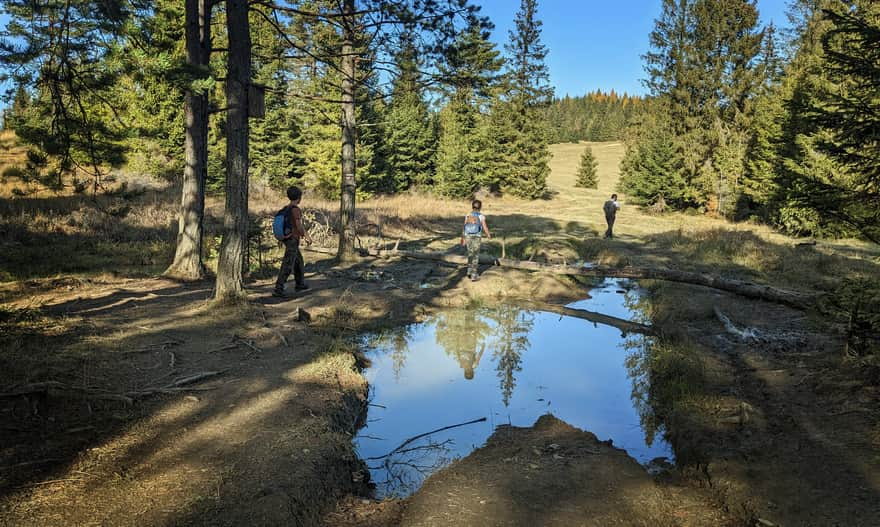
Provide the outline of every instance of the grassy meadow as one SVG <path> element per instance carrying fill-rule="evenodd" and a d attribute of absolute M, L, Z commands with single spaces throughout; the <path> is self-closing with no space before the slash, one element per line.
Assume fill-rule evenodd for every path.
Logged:
<path fill-rule="evenodd" d="M 549 199 L 532 201 L 488 195 L 481 196 L 494 238 L 486 244 L 486 250 L 495 255 L 558 263 L 593 262 L 611 265 L 653 265 L 716 273 L 804 289 L 834 290 L 843 279 L 878 274 L 878 247 L 855 240 L 820 241 L 815 245 L 798 245 L 801 241 L 778 233 L 766 226 L 679 213 L 651 214 L 629 203 L 622 193 L 614 241 L 601 238 L 605 228 L 602 204 L 616 190 L 624 147 L 620 142 L 590 143 L 598 165 L 598 189 L 575 188 L 575 173 L 586 143 L 551 145 Z M 120 171 L 108 180 L 108 191 L 96 197 L 65 191 L 57 194 L 24 185 L 9 176 L 0 181 L 0 281 L 78 274 L 118 273 L 131 276 L 147 276 L 160 273 L 171 259 L 176 232 L 177 188 L 171 184 Z M 460 233 L 461 218 L 469 209 L 468 200 L 449 200 L 415 192 L 398 195 L 376 197 L 358 202 L 358 241 L 364 245 L 391 244 L 400 239 L 400 247 L 455 250 Z M 286 202 L 281 193 L 255 184 L 250 196 L 254 223 L 251 269 L 258 277 L 271 275 L 280 256 L 271 239 L 266 225 L 272 213 Z M 306 195 L 304 206 L 315 237 L 321 245 L 333 245 L 332 225 L 337 217 L 338 202 Z M 213 196 L 207 199 L 206 232 L 206 258 L 211 267 L 221 231 L 222 198 Z M 24 151 L 7 131 L 0 138 L 0 174 L 23 158 Z"/>

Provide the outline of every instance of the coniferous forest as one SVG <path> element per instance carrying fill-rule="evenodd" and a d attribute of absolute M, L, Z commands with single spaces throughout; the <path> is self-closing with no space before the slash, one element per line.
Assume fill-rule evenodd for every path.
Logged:
<path fill-rule="evenodd" d="M 823 236 L 860 236 L 880 242 L 880 202 L 878 169 L 880 144 L 877 139 L 880 128 L 880 5 L 874 1 L 796 0 L 789 6 L 790 29 L 782 34 L 773 26 L 761 27 L 754 1 L 664 0 L 662 12 L 650 36 L 651 50 L 645 56 L 650 109 L 640 114 L 627 133 L 627 154 L 622 163 L 623 189 L 646 204 L 661 201 L 673 208 L 714 214 L 737 220 L 752 219 L 768 223 L 792 234 Z"/>
<path fill-rule="evenodd" d="M 460 199 L 482 189 L 525 198 L 545 197 L 550 143 L 624 140 L 621 190 L 640 203 L 765 223 L 797 235 L 880 237 L 880 163 L 878 93 L 880 7 L 872 1 L 795 0 L 790 7 L 787 31 L 761 25 L 754 0 L 664 0 L 644 57 L 646 97 L 603 91 L 553 98 L 536 0 L 523 0 L 502 50 L 490 41 L 493 24 L 465 0 L 421 3 L 380 1 L 228 2 L 145 0 L 101 2 L 78 0 L 61 4 L 10 0 L 4 9 L 11 17 L 0 50 L 9 101 L 3 123 L 28 145 L 27 162 L 14 168 L 15 175 L 57 189 L 70 184 L 82 192 L 98 190 L 104 173 L 119 165 L 171 181 L 183 176 L 183 207 L 179 251 L 174 268 L 185 276 L 199 273 L 194 258 L 205 193 L 225 194 L 231 224 L 243 230 L 249 179 L 281 189 L 295 182 L 320 195 L 341 200 L 340 252 L 349 251 L 355 197 L 418 190 Z M 230 258 L 241 252 L 243 234 L 229 238 Z"/>

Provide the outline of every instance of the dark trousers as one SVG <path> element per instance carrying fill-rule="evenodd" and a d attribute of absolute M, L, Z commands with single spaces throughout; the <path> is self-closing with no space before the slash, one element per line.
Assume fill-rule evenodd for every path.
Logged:
<path fill-rule="evenodd" d="M 613 236 L 613 231 L 612 233 L 614 223 L 616 219 L 614 215 L 606 215 L 606 220 L 608 227 L 605 233 L 605 237 L 608 238 L 612 238 Z"/>
<path fill-rule="evenodd" d="M 278 277 L 276 281 L 275 289 L 282 292 L 286 282 L 292 271 L 297 285 L 304 284 L 303 258 L 299 248 L 299 239 L 295 238 L 290 238 L 282 242 L 285 247 L 285 251 Z"/>

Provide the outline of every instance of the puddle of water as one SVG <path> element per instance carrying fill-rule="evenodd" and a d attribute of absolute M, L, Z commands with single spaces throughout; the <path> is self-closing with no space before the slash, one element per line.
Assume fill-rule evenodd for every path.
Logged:
<path fill-rule="evenodd" d="M 654 429 L 645 430 L 641 422 L 652 422 L 649 406 L 644 402 L 646 379 L 625 366 L 628 354 L 641 351 L 648 343 L 646 336 L 622 336 L 618 329 L 548 312 L 532 311 L 504 305 L 448 310 L 424 322 L 365 339 L 372 365 L 365 373 L 373 393 L 366 426 L 361 429 L 355 441 L 358 452 L 369 466 L 378 497 L 412 494 L 428 475 L 482 445 L 497 425 L 531 426 L 540 415 L 549 412 L 574 426 L 594 433 L 602 440 L 610 439 L 642 464 L 659 457 L 672 458 L 671 448 Z M 633 306 L 639 294 L 624 281 L 607 279 L 600 287 L 590 291 L 591 298 L 569 306 L 632 320 L 641 318 Z M 485 421 L 428 434 L 399 448 L 408 438 L 450 425 L 467 422 L 485 416 Z"/>

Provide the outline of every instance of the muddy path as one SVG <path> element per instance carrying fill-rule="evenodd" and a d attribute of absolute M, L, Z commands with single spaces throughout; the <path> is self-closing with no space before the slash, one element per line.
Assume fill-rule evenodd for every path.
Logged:
<path fill-rule="evenodd" d="M 560 526 L 580 515 L 598 525 L 755 525 L 880 525 L 880 436 L 877 388 L 855 380 L 840 363 L 837 339 L 797 311 L 682 286 L 653 288 L 651 313 L 654 324 L 700 353 L 701 381 L 682 398 L 657 398 L 682 472 L 654 481 L 631 459 L 587 434 L 550 419 L 531 429 L 501 428 L 486 447 L 431 480 L 410 500 L 377 503 L 370 499 L 363 466 L 350 441 L 364 419 L 368 394 L 358 350 L 348 342 L 361 332 L 411 323 L 474 297 L 566 303 L 587 295 L 587 286 L 568 279 L 490 268 L 479 283 L 465 282 L 462 269 L 432 263 L 367 259 L 339 268 L 311 253 L 307 276 L 313 289 L 295 300 L 279 302 L 269 297 L 270 281 L 255 282 L 249 307 L 209 307 L 210 284 L 183 285 L 163 280 L 34 281 L 3 291 L 6 306 L 21 314 L 4 337 L 4 389 L 52 380 L 78 389 L 0 398 L 0 525 L 315 525 L 322 518 L 325 525 L 442 525 L 441 519 L 474 512 L 473 526 L 516 516 Z M 712 311 L 716 304 L 737 323 L 762 329 L 787 328 L 781 338 L 742 343 L 727 333 Z M 163 386 L 205 371 L 219 373 L 178 392 L 135 398 L 132 404 L 94 396 L 98 393 L 121 394 Z M 457 494 L 466 481 L 484 491 Z"/>

